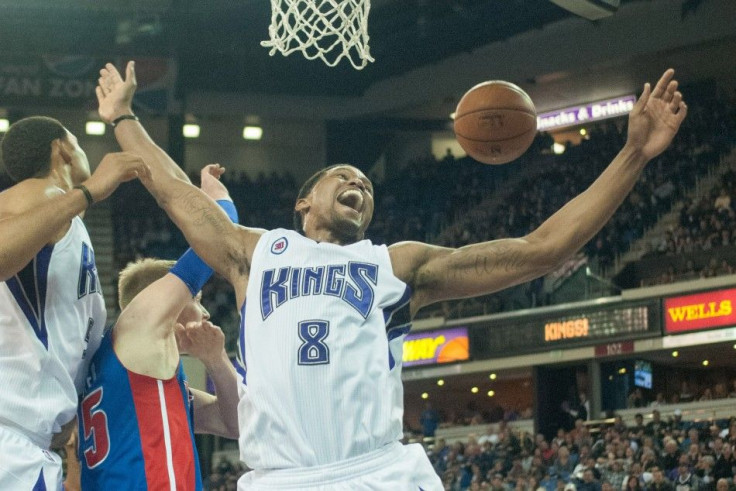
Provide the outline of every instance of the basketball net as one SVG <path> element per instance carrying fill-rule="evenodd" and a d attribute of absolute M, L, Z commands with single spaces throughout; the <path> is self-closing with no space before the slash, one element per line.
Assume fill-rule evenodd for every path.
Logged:
<path fill-rule="evenodd" d="M 262 41 L 261 45 L 270 49 L 269 53 L 272 57 L 278 50 L 285 56 L 300 50 L 307 59 L 321 58 L 328 66 L 333 67 L 346 57 L 355 69 L 360 70 L 375 59 L 371 57 L 368 42 L 367 21 L 370 8 L 370 0 L 271 0 L 272 14 L 269 30 L 270 40 Z"/>

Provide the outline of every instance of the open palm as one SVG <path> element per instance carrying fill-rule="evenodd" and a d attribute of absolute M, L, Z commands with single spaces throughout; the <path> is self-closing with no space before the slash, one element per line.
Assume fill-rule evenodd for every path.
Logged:
<path fill-rule="evenodd" d="M 662 76 L 652 91 L 648 82 L 645 86 L 644 90 L 629 116 L 629 124 L 627 145 L 633 145 L 647 160 L 655 157 L 661 153 L 668 147 L 679 128 L 687 113 L 687 105 L 683 102 L 681 93 L 677 91 L 678 83 L 674 78 L 674 70 L 669 69 Z"/>
<path fill-rule="evenodd" d="M 125 114 L 132 114 L 132 101 L 137 85 L 134 67 L 134 62 L 130 61 L 127 65 L 126 70 L 126 77 L 123 79 L 115 66 L 108 62 L 100 71 L 100 75 L 96 89 L 96 93 L 99 105 L 99 114 L 102 120 L 108 123 L 112 122 L 116 118 Z"/>

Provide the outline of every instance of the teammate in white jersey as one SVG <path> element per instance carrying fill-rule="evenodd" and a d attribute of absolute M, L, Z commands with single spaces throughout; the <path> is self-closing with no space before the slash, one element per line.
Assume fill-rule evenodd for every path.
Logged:
<path fill-rule="evenodd" d="M 630 115 L 627 143 L 600 177 L 587 189 L 526 237 L 485 242 L 454 249 L 413 242 L 400 242 L 389 247 L 373 245 L 363 237 L 372 217 L 374 204 L 372 183 L 355 167 L 340 164 L 320 171 L 304 184 L 295 203 L 297 232 L 284 230 L 264 231 L 233 225 L 211 200 L 178 176 L 176 165 L 150 139 L 140 124 L 128 119 L 116 127 L 115 134 L 123 150 L 135 148 L 149 162 L 153 178 L 143 182 L 182 231 L 199 256 L 232 283 L 241 312 L 240 351 L 241 399 L 239 408 L 241 457 L 254 470 L 241 478 L 238 489 L 359 489 L 392 490 L 443 489 L 420 445 L 400 445 L 403 406 L 401 383 L 401 343 L 413 315 L 422 307 L 442 300 L 483 295 L 532 279 L 550 271 L 585 244 L 605 224 L 633 186 L 646 163 L 669 146 L 688 110 L 668 69 L 652 91 L 648 83 Z M 111 64 L 103 68 L 97 93 L 102 119 L 109 121 L 131 113 L 131 101 L 135 87 L 133 65 L 128 65 L 125 81 Z"/>
<path fill-rule="evenodd" d="M 106 316 L 90 240 L 80 216 L 91 203 L 108 197 L 120 183 L 149 172 L 140 157 L 124 153 L 107 154 L 91 177 L 87 157 L 73 135 L 56 119 L 32 116 L 12 124 L 2 142 L 3 161 L 6 171 L 17 184 L 0 194 L 0 357 L 0 386 L 4 388 L 0 410 L 0 490 L 58 489 L 61 485 L 61 468 L 59 456 L 50 451 L 53 439 L 61 448 L 73 427 L 77 403 L 88 361 L 99 343 Z"/>

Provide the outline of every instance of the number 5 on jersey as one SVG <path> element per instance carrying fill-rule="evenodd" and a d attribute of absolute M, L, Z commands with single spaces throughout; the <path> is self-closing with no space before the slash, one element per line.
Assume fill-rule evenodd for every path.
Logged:
<path fill-rule="evenodd" d="M 87 467 L 91 469 L 103 462 L 109 454 L 110 446 L 108 425 L 106 413 L 102 409 L 96 410 L 102 400 L 103 391 L 101 387 L 88 394 L 81 403 L 82 421 L 82 425 L 84 440 L 79 444 L 85 449 L 83 453 Z M 86 444 L 89 439 L 92 439 L 91 444 Z"/>
<path fill-rule="evenodd" d="M 324 342 L 329 333 L 329 321 L 321 320 L 309 320 L 305 321 L 301 321 L 298 325 L 299 336 L 303 342 L 299 348 L 298 357 L 298 365 L 316 365 L 329 363 L 329 348 Z"/>

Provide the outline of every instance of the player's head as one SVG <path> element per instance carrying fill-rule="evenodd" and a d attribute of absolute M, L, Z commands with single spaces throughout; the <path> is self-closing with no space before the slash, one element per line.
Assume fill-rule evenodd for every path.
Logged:
<path fill-rule="evenodd" d="M 165 276 L 174 265 L 176 261 L 146 258 L 128 264 L 119 274 L 118 285 L 118 298 L 121 311 L 125 309 L 136 296 L 151 284 Z M 184 307 L 176 322 L 183 324 L 193 321 L 197 322 L 210 317 L 208 312 L 201 304 L 201 291 Z"/>
<path fill-rule="evenodd" d="M 78 184 L 87 179 L 91 173 L 86 155 L 79 145 L 76 137 L 65 128 L 57 119 L 41 116 L 32 116 L 18 121 L 11 125 L 2 141 L 2 154 L 4 165 L 9 176 L 16 182 L 31 178 L 44 178 L 56 167 L 64 175 L 68 175 L 73 184 Z"/>
<path fill-rule="evenodd" d="M 294 210 L 294 228 L 306 236 L 310 230 L 329 229 L 337 238 L 346 243 L 361 240 L 372 218 L 374 204 L 372 183 L 359 169 L 347 164 L 338 164 L 318 171 L 305 182 L 299 192 Z"/>

